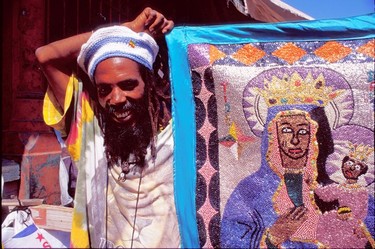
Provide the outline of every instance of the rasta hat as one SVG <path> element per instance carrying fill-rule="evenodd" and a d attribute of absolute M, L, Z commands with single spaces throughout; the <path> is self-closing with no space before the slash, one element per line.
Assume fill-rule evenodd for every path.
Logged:
<path fill-rule="evenodd" d="M 159 50 L 159 48 L 156 42 L 151 36 L 144 32 L 137 33 L 126 27 L 118 25 L 114 26 L 97 29 L 91 36 L 86 43 L 83 44 L 77 59 L 79 65 L 89 76 L 92 82 L 94 81 L 94 73 L 98 64 L 104 60 L 113 57 L 124 57 L 135 61 L 143 65 L 149 69 L 152 69 L 156 56 Z"/>

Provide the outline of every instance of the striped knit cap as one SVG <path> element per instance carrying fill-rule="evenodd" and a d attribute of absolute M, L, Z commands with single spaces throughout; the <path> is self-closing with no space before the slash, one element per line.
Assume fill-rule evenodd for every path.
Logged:
<path fill-rule="evenodd" d="M 142 32 L 138 33 L 124 26 L 111 26 L 99 29 L 93 33 L 86 43 L 83 44 L 77 59 L 79 65 L 89 76 L 92 82 L 94 82 L 94 75 L 97 65 L 104 60 L 113 57 L 125 57 L 133 60 L 145 66 L 151 70 L 159 49 L 158 45 L 152 37 L 146 33 Z"/>

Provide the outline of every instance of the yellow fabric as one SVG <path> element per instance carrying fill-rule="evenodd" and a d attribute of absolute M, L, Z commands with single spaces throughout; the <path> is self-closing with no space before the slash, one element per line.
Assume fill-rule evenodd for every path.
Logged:
<path fill-rule="evenodd" d="M 67 111 L 71 103 L 74 89 L 74 86 L 78 84 L 77 78 L 73 74 L 69 80 L 66 91 L 63 110 L 61 110 L 61 107 L 57 101 L 54 95 L 50 86 L 48 86 L 46 94 L 44 98 L 43 109 L 43 117 L 46 124 L 61 132 L 62 136 L 64 137 L 67 135 L 66 132 L 65 122 L 64 122 Z"/>
<path fill-rule="evenodd" d="M 77 212 L 76 208 L 75 210 L 74 208 L 72 224 L 71 237 L 71 243 L 70 247 L 73 248 L 89 248 L 89 237 L 87 228 L 85 224 L 86 222 L 85 214 L 83 213 Z"/>
<path fill-rule="evenodd" d="M 51 88 L 49 86 L 44 98 L 43 109 L 43 117 L 46 124 L 60 131 L 63 137 L 67 136 L 67 130 L 69 130 L 69 135 L 65 141 L 73 161 L 76 163 L 79 172 L 78 177 L 80 182 L 84 182 L 81 172 L 81 168 L 78 162 L 81 158 L 82 140 L 82 130 L 85 123 L 93 121 L 94 113 L 89 100 L 87 93 L 82 91 L 82 82 L 79 81 L 73 73 L 69 79 L 66 90 L 64 104 L 64 108 L 61 108 L 54 95 Z M 75 248 L 88 248 L 90 247 L 85 206 L 86 200 L 85 190 L 77 192 L 75 197 L 76 203 L 73 213 L 71 236 L 71 243 L 70 247 Z M 65 120 L 67 111 L 71 106 L 74 107 L 74 115 L 71 120 Z M 66 125 L 70 125 L 70 129 L 67 129 Z M 79 204 L 76 202 L 80 199 Z"/>

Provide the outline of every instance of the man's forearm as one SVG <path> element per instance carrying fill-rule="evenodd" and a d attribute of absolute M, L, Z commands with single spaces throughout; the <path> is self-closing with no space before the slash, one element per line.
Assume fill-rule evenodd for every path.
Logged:
<path fill-rule="evenodd" d="M 68 81 L 70 76 L 74 71 L 76 67 L 76 60 L 82 45 L 90 38 L 91 32 L 87 32 L 82 34 L 77 35 L 53 42 L 37 49 L 35 53 L 40 66 L 44 73 L 50 86 L 51 87 L 60 106 L 63 107 L 64 102 L 65 98 L 65 93 Z"/>
<path fill-rule="evenodd" d="M 82 45 L 88 40 L 92 32 L 87 32 L 80 34 L 76 35 L 56 41 L 41 47 L 36 50 L 36 56 L 39 62 L 42 66 L 51 62 L 60 62 L 61 64 L 65 64 L 70 63 L 77 58 Z M 73 64 L 72 67 L 73 69 Z"/>

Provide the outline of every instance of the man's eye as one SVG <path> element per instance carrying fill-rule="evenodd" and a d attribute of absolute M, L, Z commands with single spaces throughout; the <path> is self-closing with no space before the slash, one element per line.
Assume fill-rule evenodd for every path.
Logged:
<path fill-rule="evenodd" d="M 361 169 L 360 165 L 355 165 L 355 170 L 361 170 Z"/>
<path fill-rule="evenodd" d="M 288 127 L 284 127 L 284 129 L 283 127 L 281 131 L 283 132 L 281 133 L 291 133 L 294 131 L 292 129 Z"/>
<path fill-rule="evenodd" d="M 129 80 L 122 82 L 118 83 L 118 86 L 121 90 L 126 91 L 130 91 L 136 88 L 139 84 L 140 83 L 136 80 Z"/>
<path fill-rule="evenodd" d="M 108 95 L 111 91 L 111 87 L 109 86 L 104 85 L 101 85 L 97 86 L 98 95 L 102 97 L 104 97 Z"/>

